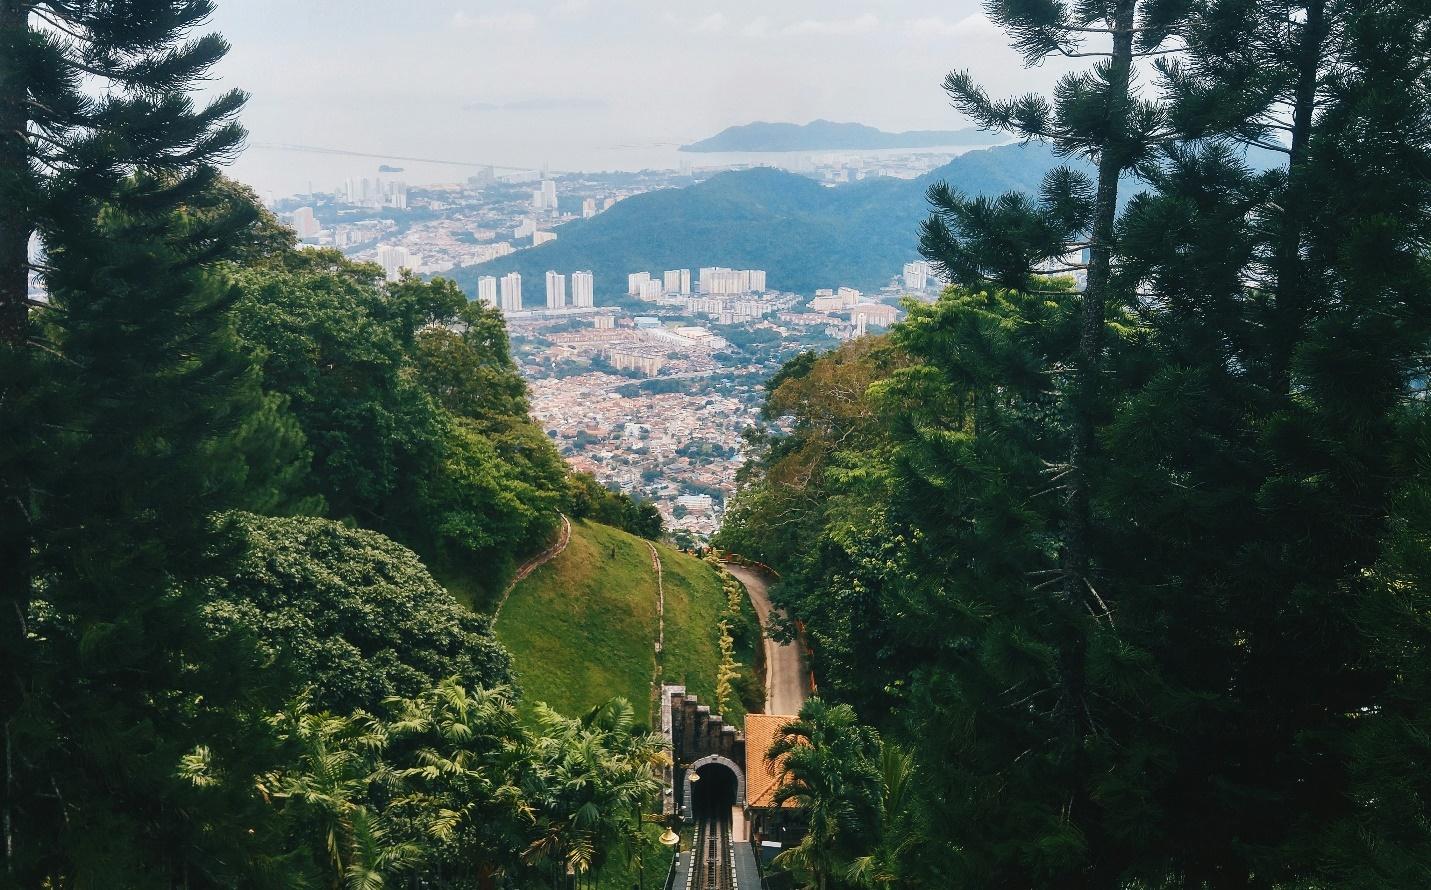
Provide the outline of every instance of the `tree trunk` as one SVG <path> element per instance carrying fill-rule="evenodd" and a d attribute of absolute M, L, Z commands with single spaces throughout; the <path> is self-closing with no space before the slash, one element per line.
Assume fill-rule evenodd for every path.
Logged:
<path fill-rule="evenodd" d="M 29 13 L 20 0 L 0 0 L 0 455 L 4 458 L 0 463 L 0 723 L 7 725 L 7 766 L 13 762 L 12 740 L 8 732 L 22 699 L 25 670 L 25 622 L 31 590 L 29 568 L 31 548 L 27 507 L 27 483 L 16 451 L 25 449 L 23 419 L 15 416 L 25 379 L 22 370 L 27 361 L 28 319 L 28 246 L 33 226 L 32 209 L 29 204 L 28 92 L 17 50 L 27 31 Z M 14 809 L 17 792 L 13 769 L 7 767 L 0 819 L 3 823 L 7 873 L 14 869 Z"/>
<path fill-rule="evenodd" d="M 1301 38 L 1296 49 L 1296 73 L 1287 190 L 1282 199 L 1282 224 L 1278 239 L 1275 272 L 1276 306 L 1269 376 L 1274 395 L 1290 394 L 1292 354 L 1307 307 L 1301 250 L 1304 226 L 1303 178 L 1314 115 L 1323 48 L 1327 35 L 1326 0 L 1311 0 L 1307 7 Z"/>
<path fill-rule="evenodd" d="M 1066 818 L 1075 823 L 1090 801 L 1082 780 L 1084 739 L 1093 728 L 1086 702 L 1086 660 L 1087 638 L 1084 616 L 1093 568 L 1090 465 L 1093 458 L 1102 369 L 1102 348 L 1110 284 L 1119 181 L 1130 152 L 1128 126 L 1136 0 L 1119 0 L 1114 8 L 1107 141 L 1100 148 L 1087 280 L 1082 297 L 1076 375 L 1070 413 L 1071 434 L 1066 525 L 1063 531 L 1063 595 L 1067 628 L 1059 656 L 1060 681 L 1063 686 L 1063 708 L 1074 780 L 1070 793 Z M 1097 887 L 1100 883 L 1096 849 L 1079 886 Z"/>
<path fill-rule="evenodd" d="M 1089 467 L 1094 447 L 1095 416 L 1101 387 L 1102 346 L 1109 289 L 1119 181 L 1129 151 L 1126 140 L 1136 0 L 1119 0 L 1115 10 L 1109 115 L 1109 140 L 1100 150 L 1088 273 L 1082 299 L 1075 388 L 1070 411 L 1071 429 L 1067 514 L 1063 545 L 1064 599 L 1072 612 L 1076 638 L 1064 652 L 1063 669 L 1073 729 L 1081 736 L 1088 728 L 1083 699 L 1083 640 L 1077 615 L 1085 611 L 1091 567 L 1091 519 Z"/>

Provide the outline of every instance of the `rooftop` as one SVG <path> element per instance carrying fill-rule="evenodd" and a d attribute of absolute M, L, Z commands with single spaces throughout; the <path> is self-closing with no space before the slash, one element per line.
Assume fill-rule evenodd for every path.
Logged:
<path fill-rule="evenodd" d="M 780 784 L 781 761 L 771 762 L 766 759 L 766 753 L 777 736 L 781 726 L 796 719 L 794 715 L 747 714 L 744 721 L 745 749 L 745 771 L 747 790 L 747 806 L 754 808 L 769 808 L 773 806 L 773 797 Z M 786 801 L 784 807 L 795 807 L 794 801 Z"/>

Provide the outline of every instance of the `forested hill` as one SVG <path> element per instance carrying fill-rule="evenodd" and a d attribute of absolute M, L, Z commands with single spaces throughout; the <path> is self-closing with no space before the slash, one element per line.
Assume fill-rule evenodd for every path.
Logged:
<path fill-rule="evenodd" d="M 593 270 L 599 302 L 621 297 L 629 272 L 714 265 L 768 269 L 771 287 L 807 293 L 819 287 L 847 285 L 871 289 L 881 286 L 907 262 L 917 257 L 918 226 L 928 211 L 924 191 L 939 179 L 968 194 L 996 195 L 1010 190 L 1036 191 L 1044 173 L 1059 162 L 1050 150 L 1040 145 L 1012 145 L 970 152 L 916 180 L 874 179 L 829 189 L 804 176 L 768 168 L 723 173 L 690 188 L 657 191 L 630 198 L 592 219 L 571 222 L 561 227 L 556 241 L 475 267 L 459 268 L 452 273 L 469 295 L 475 295 L 476 277 L 516 271 L 537 284 L 546 271 Z"/>
<path fill-rule="evenodd" d="M 862 124 L 816 120 L 806 124 L 758 122 L 730 127 L 709 138 L 681 147 L 684 152 L 775 152 L 812 150 L 920 148 L 957 145 L 989 145 L 1005 141 L 1006 137 L 970 128 L 952 131 L 921 131 L 887 132 Z"/>

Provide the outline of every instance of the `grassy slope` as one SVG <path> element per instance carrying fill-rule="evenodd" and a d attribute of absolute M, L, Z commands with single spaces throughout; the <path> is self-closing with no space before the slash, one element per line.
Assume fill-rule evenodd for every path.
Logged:
<path fill-rule="evenodd" d="M 656 631 L 656 585 L 647 548 L 640 539 L 612 528 L 582 521 L 574 524 L 568 549 L 515 587 L 496 624 L 497 636 L 512 653 L 515 672 L 526 702 L 544 701 L 564 713 L 575 715 L 618 695 L 631 700 L 639 720 L 650 721 L 649 685 L 654 672 L 654 642 Z"/>
<path fill-rule="evenodd" d="M 651 681 L 655 671 L 656 585 L 646 541 L 618 530 L 584 521 L 573 524 L 569 548 L 516 587 L 496 623 L 496 634 L 512 653 L 524 702 L 544 701 L 567 714 L 576 714 L 619 694 L 633 702 L 638 720 L 651 721 Z M 684 684 L 705 702 L 713 702 L 719 656 L 717 621 L 725 606 L 719 577 L 706 563 L 665 545 L 656 545 L 662 561 L 666 599 L 666 648 L 662 681 Z M 671 854 L 654 840 L 661 828 L 647 825 L 646 886 L 659 886 Z M 607 863 L 597 883 L 602 890 L 625 890 L 635 882 L 636 866 L 618 859 Z M 725 717 L 738 722 L 744 713 L 737 703 Z"/>
<path fill-rule="evenodd" d="M 717 623 L 724 607 L 724 597 L 719 579 L 712 569 L 697 559 L 665 545 L 657 545 L 663 564 L 666 612 L 666 648 L 662 681 L 666 683 L 686 685 L 687 691 L 714 707 L 717 670 L 720 660 Z M 727 719 L 740 716 L 727 714 Z"/>

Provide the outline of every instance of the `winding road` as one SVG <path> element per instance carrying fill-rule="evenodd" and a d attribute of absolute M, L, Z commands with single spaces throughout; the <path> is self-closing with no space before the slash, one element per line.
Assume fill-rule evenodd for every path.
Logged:
<path fill-rule="evenodd" d="M 808 696 L 809 677 L 801 647 L 798 641 L 782 645 L 766 637 L 765 642 L 767 700 L 765 713 L 775 715 L 796 715 Z M 725 568 L 745 586 L 762 626 L 767 625 L 774 608 L 768 597 L 768 581 L 761 575 L 750 568 L 728 563 Z"/>

